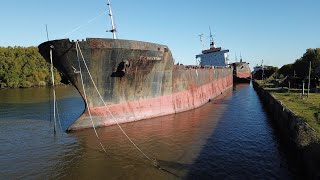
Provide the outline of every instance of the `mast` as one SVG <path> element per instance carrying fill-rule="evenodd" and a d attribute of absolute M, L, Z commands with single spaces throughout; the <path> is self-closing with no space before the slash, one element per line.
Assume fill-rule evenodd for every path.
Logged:
<path fill-rule="evenodd" d="M 117 39 L 117 32 L 114 21 L 113 17 L 112 10 L 110 2 L 110 0 L 108 0 L 108 3 L 107 3 L 109 10 L 109 17 L 110 15 L 112 29 L 106 32 L 112 32 L 113 34 L 113 39 Z"/>
<path fill-rule="evenodd" d="M 235 51 L 235 62 L 237 62 L 237 55 Z"/>
<path fill-rule="evenodd" d="M 215 48 L 215 46 L 213 38 L 211 31 L 211 27 L 209 25 L 210 35 L 210 48 Z"/>
<path fill-rule="evenodd" d="M 203 34 L 200 34 L 199 37 L 200 37 L 200 41 L 202 45 L 203 49 L 205 48 L 202 37 L 203 37 Z"/>

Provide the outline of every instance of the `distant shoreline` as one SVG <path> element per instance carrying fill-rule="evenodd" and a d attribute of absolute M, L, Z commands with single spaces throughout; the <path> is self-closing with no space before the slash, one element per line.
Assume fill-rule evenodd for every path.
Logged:
<path fill-rule="evenodd" d="M 0 92 L 1 90 L 10 89 L 21 89 L 36 88 L 49 88 L 53 86 L 51 85 L 40 85 L 42 86 L 37 86 L 23 87 L 0 87 Z M 55 86 L 60 86 L 58 87 L 65 86 L 73 86 L 70 84 L 58 83 L 60 84 L 55 84 Z"/>

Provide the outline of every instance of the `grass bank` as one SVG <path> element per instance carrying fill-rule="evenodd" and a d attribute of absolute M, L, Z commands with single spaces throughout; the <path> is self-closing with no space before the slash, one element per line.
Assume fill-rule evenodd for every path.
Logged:
<path fill-rule="evenodd" d="M 311 93 L 310 92 L 309 97 L 303 96 L 299 93 L 292 93 L 288 92 L 284 93 L 274 92 L 270 92 L 296 115 L 305 121 L 320 134 L 320 94 L 318 93 Z"/>
<path fill-rule="evenodd" d="M 315 129 L 319 137 L 320 137 L 320 93 L 310 93 L 308 98 L 306 95 L 301 94 L 302 90 L 300 89 L 295 89 L 281 88 L 275 87 L 274 83 L 269 83 L 265 81 L 260 80 L 256 80 L 257 83 L 266 90 L 271 93 L 274 97 L 280 101 L 297 116 L 306 122 L 314 129 Z"/>

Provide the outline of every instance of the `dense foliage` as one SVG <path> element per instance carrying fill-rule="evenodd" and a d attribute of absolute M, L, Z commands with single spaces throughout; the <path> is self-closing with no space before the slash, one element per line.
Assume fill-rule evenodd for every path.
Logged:
<path fill-rule="evenodd" d="M 24 87 L 43 86 L 51 84 L 50 64 L 46 62 L 44 58 L 39 54 L 37 47 L 0 47 L 0 88 L 11 88 Z M 55 78 L 55 82 L 61 83 L 61 77 L 55 68 L 54 72 Z"/>
<path fill-rule="evenodd" d="M 312 79 L 317 78 L 319 78 L 320 76 L 319 72 L 315 71 L 320 67 L 320 48 L 315 48 L 317 49 L 307 49 L 306 51 L 301 58 L 297 59 L 293 64 L 288 64 L 281 67 L 278 72 L 279 75 L 287 76 L 291 77 L 294 76 L 304 78 L 308 76 L 309 70 L 309 66 L 310 60 L 312 65 L 311 68 L 311 75 Z"/>
<path fill-rule="evenodd" d="M 263 79 L 267 79 L 268 78 L 276 72 L 278 71 L 278 67 L 270 66 L 264 66 L 264 70 L 260 70 L 256 72 L 255 73 L 253 76 L 254 79 L 261 80 L 263 76 Z"/>

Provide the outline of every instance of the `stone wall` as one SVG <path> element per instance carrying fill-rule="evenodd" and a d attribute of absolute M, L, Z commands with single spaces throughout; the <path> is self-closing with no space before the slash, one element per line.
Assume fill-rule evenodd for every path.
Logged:
<path fill-rule="evenodd" d="M 298 117 L 287 107 L 280 101 L 276 99 L 273 95 L 264 89 L 257 83 L 253 80 L 253 87 L 257 92 L 260 98 L 263 102 L 269 113 L 272 117 L 272 119 L 279 130 L 282 137 L 279 137 L 285 141 L 290 148 L 290 150 L 293 150 L 299 163 L 301 163 L 303 170 L 309 179 L 320 179 L 320 142 L 317 136 L 317 132 L 308 124 L 305 121 Z"/>

